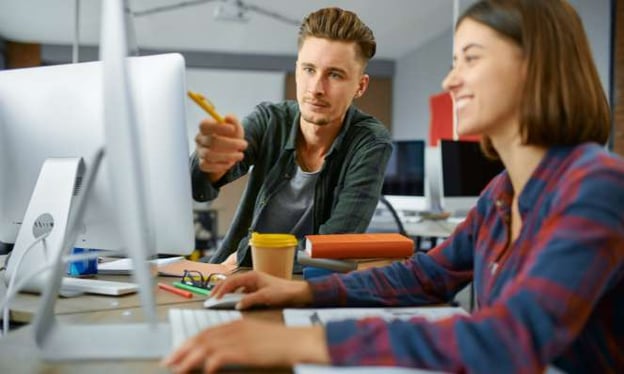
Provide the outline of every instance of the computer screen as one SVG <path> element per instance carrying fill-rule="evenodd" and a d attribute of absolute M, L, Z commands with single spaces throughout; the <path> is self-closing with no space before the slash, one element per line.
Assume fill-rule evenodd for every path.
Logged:
<path fill-rule="evenodd" d="M 425 201 L 425 140 L 403 140 L 393 142 L 393 151 L 388 163 L 385 175 L 382 189 L 382 193 L 397 211 L 421 211 L 427 209 Z"/>
<path fill-rule="evenodd" d="M 500 161 L 488 159 L 483 153 L 478 142 L 468 141 L 456 141 L 442 140 L 440 146 L 442 190 L 441 195 L 444 210 L 460 215 L 464 214 L 475 205 L 477 198 L 490 181 L 505 168 Z"/>
<path fill-rule="evenodd" d="M 385 195 L 393 195 L 424 196 L 424 152 L 425 144 L 423 140 L 412 140 L 410 141 L 393 141 L 393 151 L 386 170 L 382 192 Z"/>
<path fill-rule="evenodd" d="M 83 157 L 88 164 L 97 149 L 104 145 L 102 62 L 85 63 L 0 71 L 0 242 L 14 243 L 43 162 L 50 157 Z M 167 54 L 152 56 L 129 58 L 128 66 L 140 139 L 143 147 L 146 200 L 156 252 L 164 254 L 187 254 L 193 251 L 194 243 L 191 190 L 188 164 L 189 148 L 186 133 L 184 60 L 179 54 Z M 83 223 L 76 242 L 77 247 L 111 250 L 120 250 L 122 246 L 113 209 L 108 162 L 111 157 L 105 157 L 88 202 Z"/>

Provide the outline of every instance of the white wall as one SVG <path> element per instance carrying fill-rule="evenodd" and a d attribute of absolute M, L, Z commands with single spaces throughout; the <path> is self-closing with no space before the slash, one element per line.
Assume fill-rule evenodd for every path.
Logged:
<path fill-rule="evenodd" d="M 610 67 L 611 63 L 610 45 L 611 39 L 611 9 L 610 0 L 569 0 L 572 5 L 576 8 L 581 18 L 590 43 L 593 55 L 604 90 L 609 96 Z"/>
<path fill-rule="evenodd" d="M 442 91 L 441 84 L 442 80 L 449 70 L 451 62 L 452 46 L 452 36 L 450 30 L 430 41 L 420 48 L 396 61 L 396 73 L 393 84 L 393 112 L 392 137 L 397 140 L 428 139 L 429 120 L 429 96 Z"/>
<path fill-rule="evenodd" d="M 251 112 L 256 105 L 264 100 L 274 102 L 283 100 L 285 73 L 279 72 L 246 71 L 234 70 L 194 69 L 187 69 L 186 75 L 187 89 L 203 94 L 212 102 L 219 113 L 223 115 L 234 114 L 241 119 Z M 186 101 L 187 129 L 191 152 L 194 148 L 194 138 L 197 132 L 198 125 L 202 119 L 209 116 L 190 99 Z"/>

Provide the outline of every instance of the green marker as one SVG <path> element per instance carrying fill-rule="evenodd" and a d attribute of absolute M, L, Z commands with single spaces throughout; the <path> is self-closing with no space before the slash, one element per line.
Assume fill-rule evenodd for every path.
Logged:
<path fill-rule="evenodd" d="M 211 291 L 206 289 L 193 286 L 180 282 L 172 282 L 173 286 L 177 288 L 187 290 L 192 292 L 198 294 L 206 296 L 210 296 Z"/>

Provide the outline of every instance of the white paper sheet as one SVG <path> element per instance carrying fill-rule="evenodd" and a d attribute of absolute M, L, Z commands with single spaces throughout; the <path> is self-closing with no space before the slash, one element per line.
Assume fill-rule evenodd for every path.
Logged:
<path fill-rule="evenodd" d="M 284 309 L 283 312 L 284 321 L 287 326 L 308 326 L 317 323 L 325 323 L 329 321 L 349 319 L 358 319 L 368 317 L 380 317 L 388 320 L 397 319 L 409 319 L 413 317 L 423 317 L 432 320 L 444 318 L 456 314 L 462 314 L 467 315 L 466 311 L 460 307 L 413 307 L 385 308 L 331 308 L 309 309 Z"/>
<path fill-rule="evenodd" d="M 124 258 L 115 260 L 98 264 L 98 274 L 117 275 L 127 275 L 131 274 L 133 268 L 132 265 L 132 260 L 129 258 Z M 184 259 L 181 255 L 176 257 L 166 258 L 152 260 L 148 261 L 151 265 L 160 266 L 164 265 Z"/>

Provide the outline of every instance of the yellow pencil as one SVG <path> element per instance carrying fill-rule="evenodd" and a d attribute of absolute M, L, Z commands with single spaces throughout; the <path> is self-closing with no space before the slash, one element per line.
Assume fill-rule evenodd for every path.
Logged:
<path fill-rule="evenodd" d="M 213 118 L 219 123 L 224 123 L 224 118 L 218 113 L 216 111 L 213 104 L 206 98 L 202 95 L 198 93 L 193 92 L 189 90 L 188 95 L 192 100 L 209 114 Z"/>

